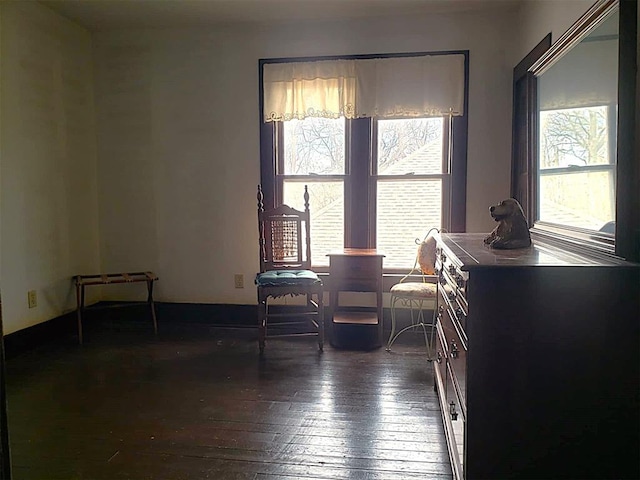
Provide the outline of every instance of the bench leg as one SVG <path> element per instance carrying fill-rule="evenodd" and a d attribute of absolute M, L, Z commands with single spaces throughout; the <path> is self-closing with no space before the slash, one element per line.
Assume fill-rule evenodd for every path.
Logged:
<path fill-rule="evenodd" d="M 82 313 L 84 306 L 84 289 L 85 291 L 84 285 L 76 284 L 77 309 L 77 318 L 78 340 L 80 345 L 84 344 L 83 343 L 82 318 Z"/>
<path fill-rule="evenodd" d="M 149 304 L 151 311 L 152 319 L 153 323 L 154 333 L 156 335 L 158 334 L 157 321 L 154 302 L 153 299 L 153 288 L 154 280 L 147 280 L 148 296 L 147 300 Z"/>

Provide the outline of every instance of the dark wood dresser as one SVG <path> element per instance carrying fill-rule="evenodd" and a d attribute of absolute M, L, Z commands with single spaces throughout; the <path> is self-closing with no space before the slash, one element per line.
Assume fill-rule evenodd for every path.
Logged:
<path fill-rule="evenodd" d="M 454 477 L 472 479 L 640 478 L 640 407 L 639 403 L 640 357 L 640 266 L 608 257 L 574 253 L 535 240 L 531 248 L 519 250 L 491 250 L 483 244 L 483 234 L 442 234 L 437 243 L 437 272 L 439 276 L 438 317 L 435 344 L 435 382 L 441 406 Z"/>

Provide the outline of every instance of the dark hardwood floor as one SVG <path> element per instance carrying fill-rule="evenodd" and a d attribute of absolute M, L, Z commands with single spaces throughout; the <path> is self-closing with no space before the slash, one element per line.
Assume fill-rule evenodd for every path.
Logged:
<path fill-rule="evenodd" d="M 256 329 L 236 330 L 198 326 L 162 328 L 159 338 L 154 338 L 146 324 L 130 325 L 111 321 L 88 328 L 85 346 L 79 347 L 71 336 L 7 360 L 9 428 L 14 479 L 283 479 L 302 478 L 325 479 L 427 479 L 452 478 L 434 386 L 431 365 L 427 363 L 419 335 L 401 337 L 391 354 L 381 349 L 369 352 L 336 350 L 327 345 L 323 354 L 318 353 L 314 337 L 268 339 L 264 358 L 258 356 Z"/>

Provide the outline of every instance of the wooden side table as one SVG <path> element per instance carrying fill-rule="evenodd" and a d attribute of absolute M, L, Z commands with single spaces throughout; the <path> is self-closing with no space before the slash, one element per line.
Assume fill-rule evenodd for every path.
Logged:
<path fill-rule="evenodd" d="M 329 253 L 330 263 L 329 293 L 330 297 L 331 345 L 337 348 L 356 348 L 369 349 L 381 347 L 383 340 L 383 309 L 382 290 L 383 254 L 374 249 L 363 249 L 347 248 L 340 252 Z M 339 295 L 340 291 L 363 292 L 372 292 L 376 294 L 376 307 L 340 307 L 339 302 Z"/>

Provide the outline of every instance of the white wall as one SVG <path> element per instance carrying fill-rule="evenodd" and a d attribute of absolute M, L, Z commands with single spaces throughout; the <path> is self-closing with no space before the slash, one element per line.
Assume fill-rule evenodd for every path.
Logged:
<path fill-rule="evenodd" d="M 257 268 L 255 188 L 259 180 L 258 95 L 258 58 L 470 49 L 470 80 L 467 231 L 487 231 L 494 227 L 487 214 L 487 206 L 508 195 L 510 162 L 511 74 L 513 66 L 551 30 L 555 41 L 591 4 L 591 0 L 538 0 L 523 3 L 518 12 L 464 13 L 423 17 L 262 26 L 238 25 L 215 29 L 120 31 L 90 33 L 34 2 L 1 2 L 0 68 L 2 72 L 0 134 L 0 266 L 5 334 L 73 310 L 75 300 L 70 277 L 79 272 L 154 269 L 160 276 L 157 299 L 168 301 L 226 303 L 254 303 L 255 292 L 251 282 Z M 108 289 L 109 298 L 140 297 L 140 291 Z M 26 294 L 31 288 L 38 291 L 38 308 L 27 309 Z M 246 289 L 233 289 L 233 273 L 244 273 Z M 92 102 L 92 78 L 95 74 L 97 112 L 94 117 Z M 90 301 L 98 299 L 99 292 L 89 290 Z M 95 131 L 98 138 L 96 165 Z"/>
<path fill-rule="evenodd" d="M 493 226 L 486 208 L 509 194 L 511 105 L 511 62 L 505 47 L 512 35 L 514 13 L 495 12 L 480 14 L 437 15 L 421 18 L 384 19 L 263 26 L 240 25 L 218 29 L 119 31 L 95 33 L 96 95 L 98 131 L 98 168 L 102 270 L 153 269 L 159 274 L 158 299 L 166 301 L 228 303 L 256 303 L 252 279 L 258 268 L 255 188 L 259 181 L 258 58 L 470 49 L 470 80 L 467 227 L 469 231 L 489 231 Z M 233 273 L 244 273 L 246 288 L 238 291 L 233 287 Z"/>
<path fill-rule="evenodd" d="M 75 308 L 75 293 L 70 277 L 78 273 L 95 271 L 99 267 L 95 135 L 92 92 L 91 39 L 88 32 L 35 2 L 1 2 L 0 68 L 2 72 L 0 102 L 2 106 L 0 125 L 0 195 L 2 316 L 6 334 L 55 317 Z M 36 290 L 38 307 L 27 309 L 27 290 Z M 97 292 L 88 292 L 92 302 Z"/>

